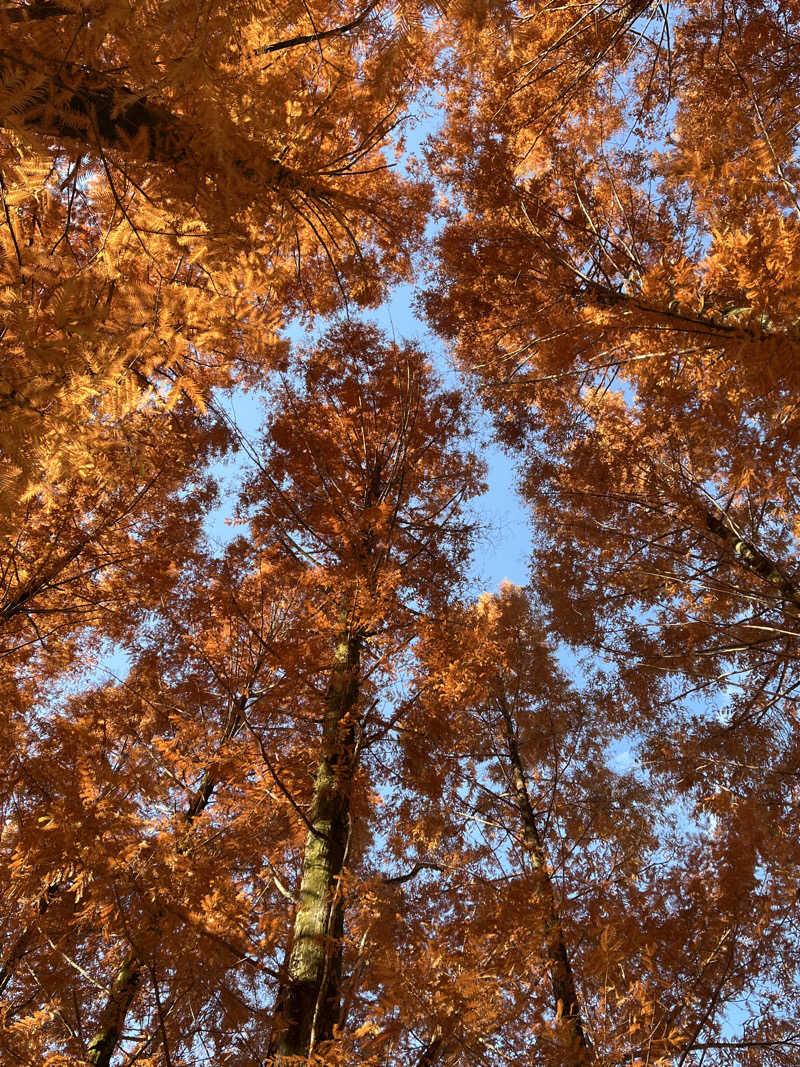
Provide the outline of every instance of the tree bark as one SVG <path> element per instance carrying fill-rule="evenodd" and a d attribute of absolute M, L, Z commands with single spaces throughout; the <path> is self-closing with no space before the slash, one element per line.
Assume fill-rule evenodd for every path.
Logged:
<path fill-rule="evenodd" d="M 87 1051 L 87 1061 L 95 1067 L 109 1067 L 111 1057 L 120 1039 L 125 1018 L 138 988 L 141 978 L 141 966 L 135 955 L 130 954 L 126 958 L 116 977 L 108 999 L 101 1014 L 97 1032 L 89 1044 Z"/>
<path fill-rule="evenodd" d="M 505 697 L 502 693 L 496 701 L 504 722 L 506 744 L 511 767 L 515 799 L 523 832 L 523 845 L 536 879 L 538 896 L 544 912 L 545 947 L 548 955 L 548 967 L 555 1015 L 562 1018 L 570 1034 L 570 1048 L 563 1062 L 563 1067 L 587 1067 L 592 1061 L 574 981 L 543 842 L 539 833 L 529 794 L 512 718 Z"/>
<path fill-rule="evenodd" d="M 361 638 L 347 631 L 339 639 L 330 685 L 327 692 L 321 756 L 315 782 L 304 856 L 299 897 L 284 981 L 277 998 L 277 1025 L 272 1050 L 276 1067 L 305 1061 L 318 1043 L 331 1039 L 339 1014 L 342 959 L 343 909 L 338 882 L 346 863 L 349 838 L 351 789 L 355 760 L 355 728 L 357 724 Z"/>

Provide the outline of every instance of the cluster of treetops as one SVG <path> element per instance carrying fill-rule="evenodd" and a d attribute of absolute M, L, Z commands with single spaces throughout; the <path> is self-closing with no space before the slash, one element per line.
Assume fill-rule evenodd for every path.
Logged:
<path fill-rule="evenodd" d="M 765 0 L 0 0 L 0 1061 L 9 1067 L 517 1067 L 790 1067 L 800 1062 L 800 539 L 800 1 Z M 530 581 L 483 592 L 473 577 L 487 433 L 506 451 L 531 523 Z M 369 316 L 401 284 L 437 339 L 438 355 L 380 332 Z M 260 431 L 238 424 L 232 413 L 244 398 L 263 413 Z"/>

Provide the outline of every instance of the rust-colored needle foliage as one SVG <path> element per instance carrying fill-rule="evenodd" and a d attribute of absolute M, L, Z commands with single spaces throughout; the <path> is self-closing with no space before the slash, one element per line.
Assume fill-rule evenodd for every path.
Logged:
<path fill-rule="evenodd" d="M 0 1062 L 31 1067 L 794 1067 L 800 1061 L 799 786 L 800 464 L 800 4 L 770 0 L 563 0 L 152 0 L 0 0 Z M 472 554 L 488 541 L 475 501 L 485 490 L 480 433 L 506 449 L 531 520 L 530 581 L 483 592 L 473 579 Z M 409 281 L 453 364 L 371 326 L 369 311 Z M 419 159 L 404 154 L 408 123 L 425 113 L 430 121 Z"/>

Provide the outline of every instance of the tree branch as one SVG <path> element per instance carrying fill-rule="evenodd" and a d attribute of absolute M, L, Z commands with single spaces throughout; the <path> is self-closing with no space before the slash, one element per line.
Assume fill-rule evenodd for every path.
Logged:
<path fill-rule="evenodd" d="M 402 875 L 384 878 L 383 883 L 387 885 L 399 885 L 407 882 L 413 879 L 423 870 L 434 870 L 440 872 L 444 871 L 445 867 L 437 863 L 429 862 L 416 862 L 410 871 Z"/>
<path fill-rule="evenodd" d="M 324 31 L 320 31 L 305 35 L 300 35 L 256 49 L 251 55 L 257 56 L 294 48 L 306 44 L 318 42 L 335 36 L 344 35 L 359 27 L 378 5 L 379 0 L 372 0 L 368 7 L 350 22 Z"/>
<path fill-rule="evenodd" d="M 15 24 L 44 20 L 51 18 L 80 14 L 79 9 L 63 7 L 48 0 L 40 0 L 29 5 L 4 5 L 0 7 L 0 25 L 4 22 Z"/>

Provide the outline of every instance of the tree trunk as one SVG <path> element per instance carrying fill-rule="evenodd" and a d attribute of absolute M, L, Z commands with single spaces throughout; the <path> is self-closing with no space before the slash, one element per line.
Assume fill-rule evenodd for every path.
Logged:
<path fill-rule="evenodd" d="M 318 1043 L 330 1039 L 339 1016 L 342 954 L 343 909 L 338 882 L 347 857 L 351 787 L 355 758 L 355 732 L 358 710 L 360 651 L 361 639 L 348 632 L 340 637 L 327 696 L 321 756 L 315 782 L 301 878 L 300 892 L 284 982 L 278 994 L 278 1024 L 273 1050 L 275 1067 L 305 1061 Z"/>
<path fill-rule="evenodd" d="M 118 972 L 110 994 L 100 1018 L 97 1032 L 89 1044 L 87 1052 L 87 1061 L 95 1067 L 109 1067 L 111 1058 L 119 1040 L 126 1015 L 136 993 L 141 977 L 141 966 L 134 955 L 129 955 Z"/>
<path fill-rule="evenodd" d="M 498 706 L 504 721 L 507 749 L 512 771 L 514 792 L 523 832 L 523 844 L 537 882 L 539 899 L 544 911 L 545 946 L 548 956 L 548 966 L 555 1015 L 561 1017 L 569 1030 L 571 1039 L 568 1058 L 564 1058 L 563 1067 L 586 1067 L 592 1060 L 584 1029 L 572 971 L 567 950 L 543 843 L 539 833 L 529 795 L 512 719 L 504 694 L 498 697 Z"/>
<path fill-rule="evenodd" d="M 111 1058 L 120 1038 L 126 1015 L 137 991 L 142 975 L 142 966 L 134 952 L 127 955 L 123 964 L 117 974 L 106 1004 L 101 1013 L 98 1028 L 88 1047 L 87 1061 L 95 1067 L 109 1067 Z M 191 823 L 210 803 L 217 780 L 211 771 L 206 770 L 202 777 L 200 786 L 184 813 L 187 829 L 177 845 L 177 854 L 183 854 L 189 844 Z M 244 720 L 248 696 L 244 694 L 237 702 L 231 712 L 222 738 L 223 742 L 234 736 Z"/>

